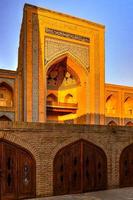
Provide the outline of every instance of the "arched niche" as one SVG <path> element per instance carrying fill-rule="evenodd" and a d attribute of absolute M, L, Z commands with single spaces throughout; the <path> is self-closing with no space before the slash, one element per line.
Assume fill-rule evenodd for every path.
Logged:
<path fill-rule="evenodd" d="M 10 85 L 9 86 L 6 82 L 2 82 L 1 84 L 0 82 L 0 107 L 13 107 L 14 102 L 13 101 L 13 91 Z"/>
<path fill-rule="evenodd" d="M 133 97 L 127 97 L 124 102 L 124 109 L 126 117 L 127 116 L 131 116 L 129 117 L 133 116 Z"/>
<path fill-rule="evenodd" d="M 68 93 L 70 94 L 68 94 L 65 96 L 65 100 L 63 100 L 67 103 L 73 103 L 74 102 L 74 98 L 72 94 Z"/>
<path fill-rule="evenodd" d="M 109 115 L 116 115 L 117 113 L 117 96 L 113 94 L 110 94 L 106 99 L 106 106 L 105 104 L 106 108 L 106 114 Z"/>
<path fill-rule="evenodd" d="M 117 123 L 115 121 L 111 120 L 108 124 L 108 126 L 117 126 Z"/>
<path fill-rule="evenodd" d="M 1 115 L 3 116 L 0 116 L 0 121 L 12 121 L 10 118 L 5 115 Z"/>
<path fill-rule="evenodd" d="M 126 126 L 133 126 L 133 122 L 130 121 L 126 123 Z"/>
<path fill-rule="evenodd" d="M 51 108 L 47 103 L 47 119 L 49 119 L 49 120 L 54 118 L 57 123 L 58 120 L 60 116 L 61 118 L 69 114 L 76 114 L 77 110 L 78 102 L 78 97 L 77 99 L 78 93 L 78 89 L 80 85 L 80 82 L 79 75 L 76 70 L 77 66 L 76 67 L 77 63 L 76 62 L 74 67 L 74 62 L 70 61 L 69 57 L 65 56 L 66 57 L 61 57 L 54 62 L 55 63 L 52 62 L 51 66 L 47 67 L 47 95 L 48 93 L 47 99 L 50 93 L 56 95 L 57 99 L 56 104 L 56 109 L 55 106 L 54 99 L 53 97 L 53 102 Z M 74 68 L 75 66 L 75 70 Z M 71 98 L 71 102 L 70 100 Z"/>
<path fill-rule="evenodd" d="M 53 102 L 57 102 L 58 101 L 57 96 L 52 93 L 47 96 L 47 101 L 52 103 Z"/>

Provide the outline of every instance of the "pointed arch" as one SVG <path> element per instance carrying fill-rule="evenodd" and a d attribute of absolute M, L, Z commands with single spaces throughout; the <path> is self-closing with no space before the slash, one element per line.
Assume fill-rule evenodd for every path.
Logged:
<path fill-rule="evenodd" d="M 12 121 L 8 116 L 4 115 L 0 116 L 0 121 Z"/>
<path fill-rule="evenodd" d="M 65 103 L 73 103 L 73 95 L 69 93 L 69 95 L 68 93 L 65 97 L 65 101 L 64 99 Z"/>
<path fill-rule="evenodd" d="M 88 71 L 76 56 L 74 56 L 71 52 L 67 51 L 64 52 L 60 53 L 61 54 L 56 54 L 52 59 L 47 62 L 46 67 L 46 73 L 48 70 L 50 66 L 51 68 L 51 65 L 55 64 L 61 61 L 65 58 L 67 58 L 71 60 L 75 63 L 77 64 L 77 66 L 81 68 L 84 74 L 85 72 L 85 74 L 89 72 Z M 73 70 L 75 71 L 74 68 Z"/>
<path fill-rule="evenodd" d="M 75 117 L 76 119 L 76 115 L 71 116 L 67 114 L 71 113 L 76 114 L 80 112 L 78 108 L 77 110 L 77 105 L 71 105 L 72 109 L 71 110 L 67 109 L 63 104 L 63 107 L 61 106 L 64 101 L 65 97 L 69 91 L 75 98 L 75 103 L 79 105 L 83 103 L 84 100 L 85 102 L 86 104 L 86 98 L 85 96 L 86 90 L 83 91 L 82 87 L 85 87 L 87 82 L 88 76 L 87 70 L 70 52 L 63 52 L 62 54 L 58 55 L 49 61 L 45 66 L 46 74 L 47 74 L 46 79 L 46 84 L 47 92 L 48 94 L 52 92 L 55 94 L 57 94 L 59 106 L 55 109 L 52 108 L 50 112 L 48 106 L 47 108 L 47 117 L 48 121 L 53 120 L 65 122 L 63 121 L 71 117 Z M 79 97 L 81 93 L 84 97 L 84 99 L 82 102 L 81 102 Z"/>
<path fill-rule="evenodd" d="M 108 126 L 117 126 L 117 123 L 115 121 L 111 120 L 108 124 Z"/>
<path fill-rule="evenodd" d="M 119 163 L 120 179 L 120 187 L 133 187 L 133 180 L 132 167 L 132 163 L 133 147 L 133 143 L 125 147 L 121 153 Z"/>
<path fill-rule="evenodd" d="M 133 122 L 130 121 L 126 123 L 126 126 L 133 126 Z"/>
<path fill-rule="evenodd" d="M 58 99 L 56 95 L 52 93 L 50 93 L 47 97 L 47 101 L 50 102 L 57 102 Z"/>
<path fill-rule="evenodd" d="M 82 139 L 77 141 L 66 146 L 59 150 L 55 156 L 53 163 L 53 185 L 54 193 L 55 195 L 73 193 L 77 193 L 93 191 L 97 190 L 106 189 L 107 183 L 107 158 L 105 153 L 102 149 L 95 145 L 85 140 Z M 83 166 L 81 161 L 83 161 L 84 165 Z M 91 180 L 90 182 L 90 178 L 91 176 Z M 91 183 L 95 183 L 94 185 Z M 85 171 L 86 173 L 83 172 Z"/>
<path fill-rule="evenodd" d="M 12 90 L 13 93 L 13 88 L 11 84 L 8 80 L 4 81 L 5 80 L 0 80 L 0 86 L 3 85 L 7 87 L 11 90 Z"/>

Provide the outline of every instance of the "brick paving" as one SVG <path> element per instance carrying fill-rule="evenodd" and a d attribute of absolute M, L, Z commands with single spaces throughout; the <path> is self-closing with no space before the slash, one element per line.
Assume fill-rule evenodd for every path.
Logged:
<path fill-rule="evenodd" d="M 60 196 L 48 197 L 32 199 L 33 200 L 133 200 L 133 187 L 128 188 L 116 189 L 111 190 L 101 191 L 88 193 L 68 195 Z"/>

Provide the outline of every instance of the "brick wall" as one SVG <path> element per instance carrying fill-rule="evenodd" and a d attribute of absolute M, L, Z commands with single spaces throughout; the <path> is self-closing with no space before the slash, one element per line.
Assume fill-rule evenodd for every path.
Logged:
<path fill-rule="evenodd" d="M 36 190 L 37 196 L 49 196 L 53 194 L 53 161 L 56 154 L 61 148 L 73 142 L 82 138 L 102 148 L 107 156 L 108 178 L 108 188 L 119 187 L 119 163 L 120 155 L 123 149 L 130 144 L 133 143 L 133 127 L 119 127 L 97 126 L 84 125 L 62 124 L 54 124 L 32 123 L 20 123 L 4 122 L 0 124 L 0 138 L 3 138 L 7 140 L 15 143 L 29 150 L 33 154 L 36 161 Z"/>

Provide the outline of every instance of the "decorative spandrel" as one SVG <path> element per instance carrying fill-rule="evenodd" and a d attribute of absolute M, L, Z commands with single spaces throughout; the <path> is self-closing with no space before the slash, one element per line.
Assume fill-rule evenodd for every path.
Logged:
<path fill-rule="evenodd" d="M 45 40 L 45 64 L 46 64 L 52 60 L 54 58 L 59 57 L 57 56 L 62 55 L 66 52 L 73 56 L 78 63 L 82 63 L 81 64 L 88 72 L 90 69 L 90 47 L 89 45 L 75 44 L 77 43 L 68 42 L 63 40 L 53 39 L 55 38 L 50 38 L 46 37 Z"/>

